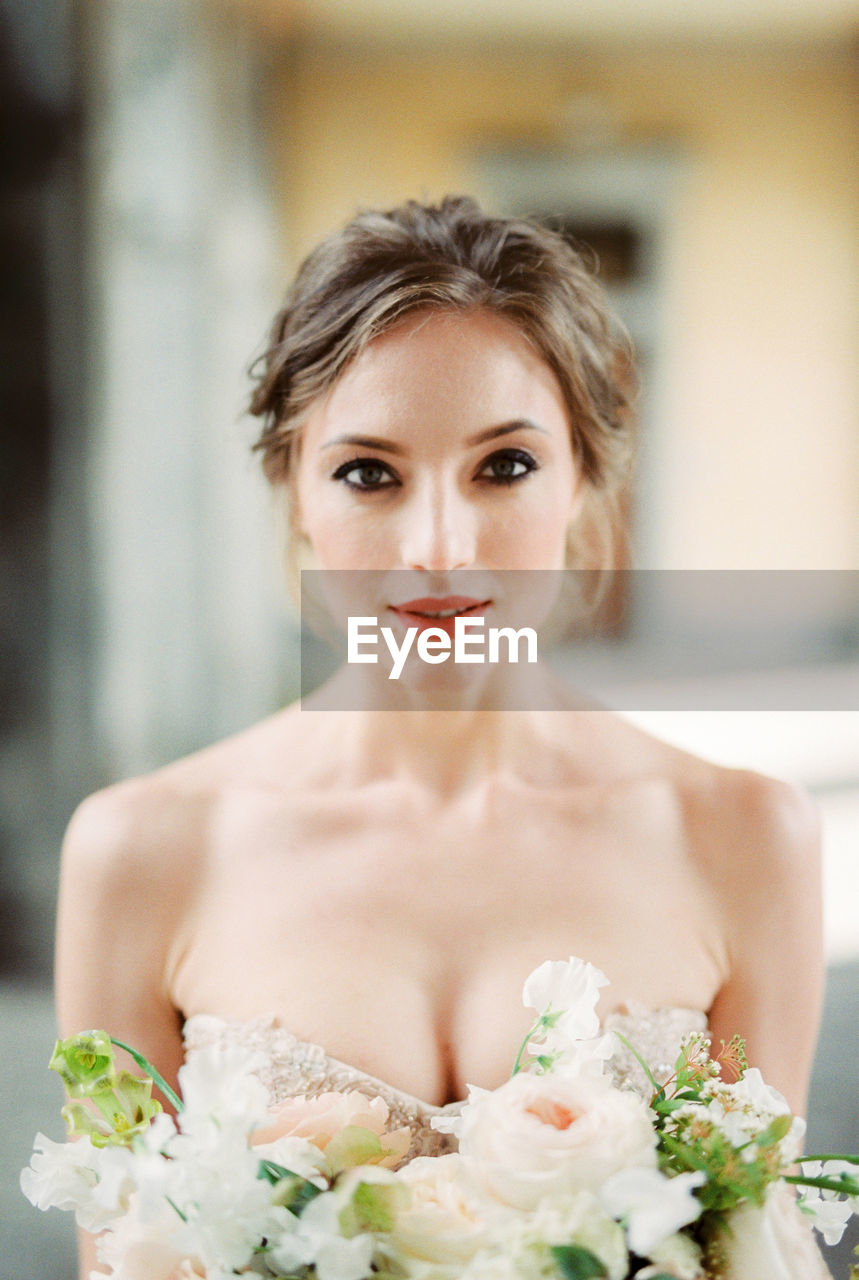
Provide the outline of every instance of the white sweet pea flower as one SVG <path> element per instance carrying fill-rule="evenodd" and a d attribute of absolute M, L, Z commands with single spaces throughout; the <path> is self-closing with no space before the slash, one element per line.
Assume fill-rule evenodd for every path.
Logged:
<path fill-rule="evenodd" d="M 184 1103 L 177 1122 L 182 1132 L 200 1142 L 219 1142 L 225 1132 L 232 1131 L 245 1136 L 262 1125 L 268 1111 L 268 1091 L 255 1072 L 266 1064 L 263 1054 L 232 1046 L 226 1048 L 214 1046 L 196 1051 L 179 1070 L 178 1077 Z"/>
<path fill-rule="evenodd" d="M 650 1256 L 652 1250 L 682 1227 L 696 1220 L 701 1215 L 702 1205 L 694 1195 L 694 1189 L 706 1183 L 706 1175 L 700 1171 L 669 1177 L 654 1168 L 627 1168 L 613 1175 L 600 1190 L 599 1195 L 604 1208 L 614 1217 L 625 1222 L 630 1246 L 634 1252 L 644 1257 Z"/>
<path fill-rule="evenodd" d="M 171 1193 L 169 1197 L 184 1214 L 187 1220 L 178 1224 L 176 1235 L 177 1245 L 184 1254 L 199 1257 L 209 1269 L 222 1264 L 226 1270 L 237 1270 L 251 1261 L 254 1249 L 261 1239 L 283 1229 L 289 1217 L 286 1210 L 273 1204 L 270 1184 L 258 1177 L 259 1158 L 242 1139 L 237 1139 L 227 1131 L 219 1145 L 197 1147 L 183 1134 L 171 1145 L 176 1158 L 167 1163 Z"/>
<path fill-rule="evenodd" d="M 74 1211 L 78 1225 L 91 1232 L 99 1232 L 117 1220 L 127 1209 L 129 1197 L 135 1188 L 136 1162 L 130 1150 L 124 1147 L 95 1147 L 87 1137 L 73 1142 L 55 1142 L 38 1133 L 30 1166 L 22 1171 L 19 1182 L 24 1195 L 39 1209 L 54 1207 Z"/>
<path fill-rule="evenodd" d="M 523 1003 L 540 1014 L 540 1024 L 536 1037 L 528 1046 L 529 1054 L 549 1060 L 551 1071 L 574 1075 L 602 1075 L 605 1061 L 614 1053 L 614 1039 L 610 1036 L 600 1034 L 600 1022 L 596 1010 L 600 988 L 609 981 L 595 966 L 572 956 L 568 962 L 547 961 L 532 972 L 523 987 Z"/>
<path fill-rule="evenodd" d="M 854 1181 L 859 1175 L 856 1164 L 850 1161 L 836 1159 L 823 1162 L 819 1161 L 802 1161 L 801 1167 L 804 1174 L 813 1177 L 824 1176 L 837 1179 L 841 1174 L 848 1174 Z M 807 1188 L 802 1191 L 803 1196 L 812 1193 L 816 1196 L 821 1196 L 825 1199 L 833 1199 L 842 1197 L 845 1192 L 816 1188 Z M 853 1213 L 859 1214 L 859 1196 L 848 1196 L 846 1201 L 851 1207 Z"/>
<path fill-rule="evenodd" d="M 854 1213 L 854 1209 L 849 1200 L 829 1199 L 812 1193 L 817 1189 L 809 1188 L 808 1193 L 803 1195 L 800 1202 L 803 1211 L 808 1217 L 811 1224 L 819 1231 L 827 1245 L 833 1246 L 839 1243 L 849 1220 Z"/>
<path fill-rule="evenodd" d="M 373 1237 L 368 1234 L 361 1234 L 346 1240 L 340 1233 L 339 1217 L 344 1202 L 342 1194 L 334 1191 L 322 1193 L 307 1206 L 300 1218 L 292 1218 L 291 1232 L 282 1234 L 270 1252 L 270 1260 L 285 1273 L 290 1274 L 302 1267 L 314 1265 L 318 1280 L 364 1280 L 371 1275 L 371 1267 L 375 1244 Z"/>
<path fill-rule="evenodd" d="M 608 984 L 608 978 L 594 965 L 572 956 L 568 962 L 546 961 L 533 971 L 526 980 L 523 990 L 523 1003 L 542 1016 L 548 1013 L 560 1013 L 566 1033 L 570 1039 L 584 1040 L 591 1039 L 599 1033 L 600 1025 L 596 1010 L 600 988 Z"/>
<path fill-rule="evenodd" d="M 812 1224 L 822 1235 L 827 1245 L 837 1245 L 851 1216 L 859 1212 L 859 1196 L 844 1196 L 837 1191 L 812 1187 L 802 1187 L 800 1194 L 800 1205 Z M 836 1179 L 842 1172 L 856 1177 L 856 1166 L 847 1161 L 834 1160 L 826 1162 L 802 1161 L 802 1173 L 812 1177 L 825 1176 Z"/>
<path fill-rule="evenodd" d="M 53 1207 L 74 1211 L 79 1225 L 87 1230 L 96 1231 L 107 1225 L 112 1215 L 104 1215 L 92 1203 L 92 1192 L 97 1183 L 101 1152 L 86 1137 L 74 1142 L 56 1142 L 38 1132 L 30 1165 L 20 1173 L 20 1186 L 25 1196 L 36 1207 L 43 1210 Z"/>

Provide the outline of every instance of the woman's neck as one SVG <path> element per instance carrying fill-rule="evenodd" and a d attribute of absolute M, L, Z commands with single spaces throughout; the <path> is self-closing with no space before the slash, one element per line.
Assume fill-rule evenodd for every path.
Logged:
<path fill-rule="evenodd" d="M 408 780 L 446 797 L 474 786 L 494 774 L 507 773 L 524 779 L 551 783 L 554 772 L 553 761 L 559 754 L 569 757 L 576 737 L 568 716 L 557 717 L 556 712 L 579 712 L 575 719 L 585 738 L 592 736 L 587 732 L 588 710 L 569 687 L 547 670 L 539 688 L 532 682 L 533 704 L 521 701 L 515 709 L 476 707 L 457 709 L 430 709 L 405 706 L 401 709 L 368 709 L 342 698 L 343 690 L 335 687 L 334 682 L 302 703 L 303 730 L 317 739 L 313 754 L 328 761 L 342 784 L 359 786 L 388 779 Z"/>

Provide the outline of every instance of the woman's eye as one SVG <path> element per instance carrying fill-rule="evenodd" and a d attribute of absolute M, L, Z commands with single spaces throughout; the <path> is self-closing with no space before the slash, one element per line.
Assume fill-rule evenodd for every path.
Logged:
<path fill-rule="evenodd" d="M 522 479 L 537 468 L 538 464 L 532 455 L 523 450 L 511 449 L 500 451 L 492 455 L 483 465 L 478 476 L 495 484 L 511 484 Z"/>
<path fill-rule="evenodd" d="M 343 481 L 350 487 L 358 490 L 369 491 L 390 487 L 397 483 L 396 478 L 386 465 L 374 459 L 354 459 L 338 467 L 333 476 L 334 480 Z"/>

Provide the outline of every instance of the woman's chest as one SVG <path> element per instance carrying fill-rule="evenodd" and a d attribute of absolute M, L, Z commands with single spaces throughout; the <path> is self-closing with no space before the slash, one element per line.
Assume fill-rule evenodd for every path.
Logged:
<path fill-rule="evenodd" d="M 541 790 L 499 782 L 444 803 L 409 789 L 308 798 L 306 802 L 226 805 L 208 834 L 210 848 L 188 917 L 198 938 L 229 934 L 251 949 L 256 939 L 283 954 L 318 947 L 371 949 L 377 943 L 389 956 L 398 944 L 436 948 L 443 938 L 454 948 L 479 930 L 483 943 L 536 928 L 568 936 L 569 930 L 616 933 L 623 919 L 630 925 L 649 910 L 684 908 L 686 915 L 706 906 L 706 887 L 695 871 L 682 822 L 664 794 L 641 788 L 616 792 Z"/>
<path fill-rule="evenodd" d="M 479 1025 L 483 1044 L 509 1046 L 524 1029 L 519 993 L 524 976 L 543 959 L 580 955 L 603 967 L 613 982 L 608 1008 L 631 998 L 650 1004 L 683 1003 L 705 1008 L 719 984 L 718 916 L 706 886 L 697 874 L 676 809 L 662 788 L 549 792 L 498 781 L 449 803 L 435 802 L 412 788 L 306 798 L 287 804 L 226 804 L 212 827 L 205 871 L 177 939 L 168 980 L 176 1002 L 186 1013 L 209 1011 L 239 1017 L 274 1011 L 297 1034 L 332 1047 L 332 1033 L 347 1056 L 369 1038 L 408 1034 L 417 1056 L 444 1057 L 446 1044 L 462 1047 Z"/>

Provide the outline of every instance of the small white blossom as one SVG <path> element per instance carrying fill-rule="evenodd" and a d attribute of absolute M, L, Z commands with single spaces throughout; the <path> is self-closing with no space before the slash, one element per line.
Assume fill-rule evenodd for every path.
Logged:
<path fill-rule="evenodd" d="M 719 1129 L 733 1146 L 741 1147 L 750 1142 L 778 1117 L 791 1115 L 788 1103 L 778 1091 L 766 1084 L 758 1068 L 749 1068 L 740 1079 L 732 1083 L 712 1082 L 706 1092 L 708 1105 L 703 1108 L 697 1103 L 683 1110 L 684 1115 L 696 1110 Z M 790 1128 L 778 1145 L 784 1165 L 790 1164 L 798 1157 L 806 1127 L 804 1118 L 793 1116 Z M 754 1159 L 757 1153 L 752 1149 L 746 1159 Z"/>

